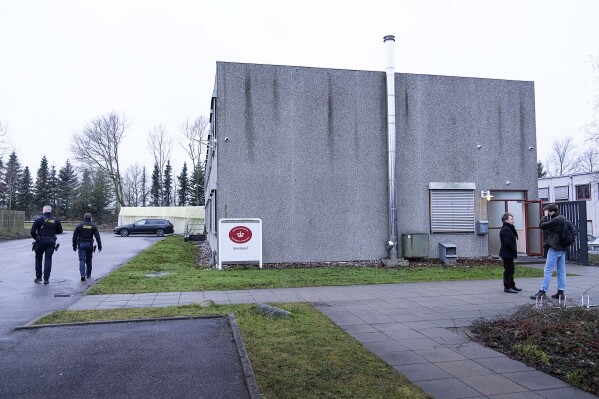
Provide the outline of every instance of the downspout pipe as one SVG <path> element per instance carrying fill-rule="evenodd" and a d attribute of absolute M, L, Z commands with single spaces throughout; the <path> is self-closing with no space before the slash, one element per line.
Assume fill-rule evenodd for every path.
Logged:
<path fill-rule="evenodd" d="M 389 221 L 389 239 L 387 245 L 390 260 L 398 260 L 398 236 L 397 213 L 396 157 L 396 137 L 395 114 L 395 81 L 394 58 L 394 45 L 395 39 L 394 35 L 386 35 L 384 40 L 386 51 L 386 77 L 387 99 L 388 148 L 388 175 L 389 181 L 388 185 Z"/>

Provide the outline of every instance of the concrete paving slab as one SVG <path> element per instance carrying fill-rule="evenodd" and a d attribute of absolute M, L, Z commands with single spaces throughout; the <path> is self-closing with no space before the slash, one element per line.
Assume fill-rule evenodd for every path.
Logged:
<path fill-rule="evenodd" d="M 0 397 L 13 399 L 116 398 L 138 399 L 157 398 L 204 398 L 208 399 L 253 398 L 260 397 L 243 347 L 241 353 L 236 344 L 237 338 L 228 316 L 112 323 L 68 325 L 21 330 L 14 332 L 20 336 L 9 349 L 3 348 L 0 358 Z"/>

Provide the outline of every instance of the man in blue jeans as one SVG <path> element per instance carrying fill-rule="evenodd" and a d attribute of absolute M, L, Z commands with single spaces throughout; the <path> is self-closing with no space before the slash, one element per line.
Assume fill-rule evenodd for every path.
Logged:
<path fill-rule="evenodd" d="M 84 213 L 84 221 L 78 224 L 74 230 L 72 239 L 73 251 L 79 251 L 79 265 L 81 281 L 85 281 L 91 277 L 94 239 L 97 241 L 98 251 L 102 251 L 102 245 L 98 229 L 95 223 L 91 221 L 92 216 L 91 213 Z"/>
<path fill-rule="evenodd" d="M 547 249 L 547 256 L 544 271 L 544 277 L 542 285 L 538 293 L 531 296 L 530 299 L 537 299 L 546 298 L 546 292 L 548 289 L 554 268 L 557 264 L 557 293 L 551 296 L 554 300 L 559 298 L 564 299 L 564 292 L 566 288 L 566 256 L 567 248 L 560 245 L 559 241 L 560 233 L 564 226 L 565 218 L 559 212 L 558 207 L 554 204 L 549 204 L 544 207 L 544 215 L 538 228 L 549 231 L 544 243 L 544 248 Z"/>

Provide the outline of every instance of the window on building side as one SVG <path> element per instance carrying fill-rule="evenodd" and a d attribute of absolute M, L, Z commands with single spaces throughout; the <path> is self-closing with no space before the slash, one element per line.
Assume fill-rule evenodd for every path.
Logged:
<path fill-rule="evenodd" d="M 474 190 L 440 190 L 434 189 L 430 191 L 431 215 L 431 233 L 473 233 L 475 224 L 474 209 Z"/>
<path fill-rule="evenodd" d="M 584 185 L 577 185 L 576 188 L 576 199 L 579 200 L 590 200 L 591 198 L 591 189 L 590 184 L 586 184 Z"/>
<path fill-rule="evenodd" d="M 569 186 L 560 186 L 554 188 L 555 200 L 556 201 L 568 201 L 569 199 L 569 189 L 568 191 Z"/>
<path fill-rule="evenodd" d="M 547 187 L 543 187 L 545 188 L 538 188 L 538 199 L 544 202 L 548 202 L 549 200 L 549 188 Z"/>

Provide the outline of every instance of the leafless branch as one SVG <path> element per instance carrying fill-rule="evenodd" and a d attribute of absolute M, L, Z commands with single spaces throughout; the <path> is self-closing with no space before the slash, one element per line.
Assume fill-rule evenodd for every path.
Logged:
<path fill-rule="evenodd" d="M 115 190 L 116 201 L 120 206 L 124 206 L 123 189 L 120 171 L 119 160 L 119 147 L 128 126 L 124 116 L 122 118 L 113 111 L 96 119 L 86 124 L 82 132 L 73 134 L 71 150 L 76 160 L 85 165 L 93 165 L 106 174 L 110 178 Z"/>

